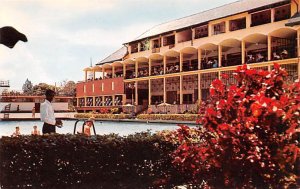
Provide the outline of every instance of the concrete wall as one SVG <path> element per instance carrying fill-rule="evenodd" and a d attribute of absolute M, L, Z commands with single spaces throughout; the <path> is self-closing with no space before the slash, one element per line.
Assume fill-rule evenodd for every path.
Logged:
<path fill-rule="evenodd" d="M 17 107 L 19 104 L 19 110 L 22 111 L 31 111 L 32 109 L 35 105 L 35 103 L 31 102 L 12 102 L 10 103 L 11 105 L 11 111 L 17 111 Z M 68 103 L 66 102 L 56 102 L 52 103 L 53 106 L 55 111 L 68 110 Z"/>

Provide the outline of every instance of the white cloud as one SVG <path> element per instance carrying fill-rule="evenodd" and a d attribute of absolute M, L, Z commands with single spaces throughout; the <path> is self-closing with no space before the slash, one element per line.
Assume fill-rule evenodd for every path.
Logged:
<path fill-rule="evenodd" d="M 122 44 L 132 40 L 154 26 L 163 21 L 158 20 L 143 22 L 142 19 L 127 18 L 126 23 L 112 29 L 109 15 L 117 13 L 121 10 L 125 10 L 123 15 L 119 15 L 126 18 L 134 10 L 133 7 L 140 9 L 146 9 L 153 5 L 157 5 L 167 7 L 163 13 L 173 19 L 180 17 L 183 9 L 191 14 L 200 11 L 193 11 L 197 5 L 202 4 L 209 8 L 217 6 L 214 4 L 227 3 L 235 0 L 212 0 L 208 1 L 190 0 L 186 1 L 180 0 L 73 0 L 1 0 L 0 13 L 0 27 L 8 25 L 13 26 L 28 37 L 28 43 L 19 42 L 14 49 L 9 49 L 0 44 L 0 79 L 9 79 L 12 84 L 12 88 L 21 88 L 27 77 L 35 84 L 42 82 L 54 83 L 66 79 L 78 81 L 83 78 L 82 68 L 89 63 L 89 58 L 93 56 L 93 61 L 99 61 L 122 46 Z M 80 28 L 84 21 L 89 22 L 86 18 L 99 13 L 107 20 L 100 25 L 90 25 Z M 177 12 L 169 8 L 171 7 L 180 7 Z M 77 26 L 74 30 L 70 29 L 73 23 Z M 153 14 L 162 14 L 153 9 Z M 118 21 L 116 16 L 114 21 Z M 140 15 L 142 18 L 146 15 Z M 84 52 L 77 52 L 81 50 Z"/>

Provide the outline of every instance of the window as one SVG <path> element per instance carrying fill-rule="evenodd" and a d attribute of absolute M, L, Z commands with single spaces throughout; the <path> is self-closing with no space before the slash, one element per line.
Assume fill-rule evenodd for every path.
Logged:
<path fill-rule="evenodd" d="M 130 45 L 131 49 L 131 53 L 135 53 L 138 52 L 138 43 L 135 43 Z"/>
<path fill-rule="evenodd" d="M 170 35 L 172 36 L 167 36 L 163 38 L 163 44 L 164 46 L 173 45 L 175 44 L 175 35 Z"/>
<path fill-rule="evenodd" d="M 264 11 L 263 11 L 255 13 L 254 12 L 251 16 L 251 18 L 252 24 L 251 22 L 251 27 L 261 25 L 266 24 L 271 22 L 271 10 L 269 9 Z"/>
<path fill-rule="evenodd" d="M 230 31 L 234 31 L 242 29 L 245 29 L 246 27 L 246 18 L 240 18 L 242 19 L 231 20 L 230 23 Z"/>
<path fill-rule="evenodd" d="M 225 33 L 225 22 L 221 22 L 223 23 L 215 24 L 213 27 L 213 34 L 216 35 L 223 33 Z"/>
<path fill-rule="evenodd" d="M 278 21 L 289 19 L 291 14 L 290 4 L 288 5 L 287 5 L 276 8 L 275 8 L 274 12 L 275 10 L 275 16 L 274 20 L 275 22 Z"/>
<path fill-rule="evenodd" d="M 152 41 L 152 49 L 157 48 L 161 47 L 160 46 L 160 39 L 156 39 Z"/>
<path fill-rule="evenodd" d="M 206 37 L 208 36 L 208 25 L 203 25 L 205 26 L 200 26 L 195 28 L 195 39 Z"/>

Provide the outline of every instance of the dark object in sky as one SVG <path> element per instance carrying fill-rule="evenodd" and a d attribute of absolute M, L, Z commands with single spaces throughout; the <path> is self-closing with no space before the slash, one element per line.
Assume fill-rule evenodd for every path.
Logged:
<path fill-rule="evenodd" d="M 10 26 L 7 26 L 0 28 L 0 44 L 2 44 L 10 48 L 13 48 L 18 41 L 20 40 L 24 42 L 26 42 L 28 41 L 26 36 L 23 34 L 19 32 L 14 28 Z"/>

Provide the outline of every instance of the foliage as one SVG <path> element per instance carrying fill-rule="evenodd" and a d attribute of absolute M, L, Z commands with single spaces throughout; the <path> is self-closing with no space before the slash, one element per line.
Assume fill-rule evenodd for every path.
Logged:
<path fill-rule="evenodd" d="M 61 87 L 59 88 L 59 92 L 58 90 L 59 95 L 66 96 L 75 96 L 76 94 L 76 83 L 73 81 L 69 81 L 65 80 L 61 83 Z"/>
<path fill-rule="evenodd" d="M 75 118 L 88 118 L 93 117 L 97 119 L 117 119 L 115 120 L 120 119 L 129 119 L 131 116 L 128 114 L 101 114 L 85 113 L 79 113 L 74 115 Z"/>
<path fill-rule="evenodd" d="M 185 121 L 194 121 L 199 118 L 199 115 L 197 114 L 140 114 L 136 117 L 139 119 L 148 120 L 168 120 Z"/>
<path fill-rule="evenodd" d="M 31 95 L 33 91 L 33 86 L 30 80 L 28 80 L 28 77 L 22 87 L 23 93 L 27 95 Z"/>
<path fill-rule="evenodd" d="M 197 121 L 203 126 L 196 131 L 186 126 L 181 125 L 177 132 L 166 135 L 169 141 L 177 140 L 178 147 L 173 154 L 174 163 L 183 174 L 191 178 L 190 182 L 201 183 L 204 179 L 212 188 L 296 188 L 296 179 L 299 178 L 299 127 L 300 97 L 299 93 L 300 87 L 299 79 L 293 83 L 285 83 L 285 78 L 288 73 L 277 64 L 274 64 L 274 68 L 271 72 L 267 71 L 250 69 L 245 65 L 238 67 L 234 75 L 238 84 L 229 86 L 224 85 L 222 81 L 217 79 L 212 82 L 210 90 L 210 100 L 206 107 L 205 116 Z M 223 80 L 229 76 L 223 75 Z"/>
<path fill-rule="evenodd" d="M 33 88 L 33 94 L 36 95 L 40 95 L 38 96 L 43 95 L 44 95 L 46 90 L 49 89 L 56 91 L 55 90 L 55 86 L 46 84 L 47 83 L 39 83 L 38 85 L 34 85 Z"/>
<path fill-rule="evenodd" d="M 114 134 L 101 136 L 89 137 L 81 135 L 58 135 L 36 136 L 24 136 L 12 138 L 3 136 L 0 140 L 0 158 L 1 162 L 0 173 L 0 183 L 2 188 L 107 188 L 157 188 L 161 185 L 168 189 L 172 184 L 176 184 L 180 179 L 173 168 L 169 154 L 175 149 L 172 144 L 161 139 L 158 135 L 147 133 L 136 133 L 138 134 L 121 137 Z"/>

